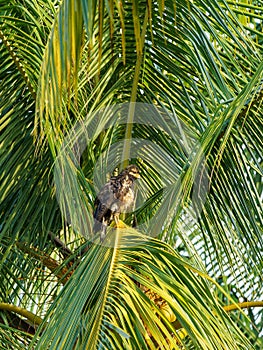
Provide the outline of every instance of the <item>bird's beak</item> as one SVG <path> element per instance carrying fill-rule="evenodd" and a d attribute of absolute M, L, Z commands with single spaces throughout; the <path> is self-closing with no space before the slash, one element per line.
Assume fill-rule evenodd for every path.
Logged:
<path fill-rule="evenodd" d="M 139 179 L 140 178 L 140 174 L 138 173 L 137 173 L 133 175 L 136 179 Z"/>

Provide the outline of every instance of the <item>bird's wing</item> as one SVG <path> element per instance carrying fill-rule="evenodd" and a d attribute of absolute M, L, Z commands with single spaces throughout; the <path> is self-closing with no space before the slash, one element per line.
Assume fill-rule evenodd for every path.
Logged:
<path fill-rule="evenodd" d="M 101 228 L 101 224 L 104 218 L 105 221 L 109 220 L 111 214 L 111 210 L 110 209 L 114 201 L 116 200 L 113 193 L 110 182 L 109 182 L 105 184 L 105 185 L 101 190 L 97 196 L 94 203 L 94 211 L 93 216 L 95 220 L 94 227 L 94 232 L 98 232 Z"/>

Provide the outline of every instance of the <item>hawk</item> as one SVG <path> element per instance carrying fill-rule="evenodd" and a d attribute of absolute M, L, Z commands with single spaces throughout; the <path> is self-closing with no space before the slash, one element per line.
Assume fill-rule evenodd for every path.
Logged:
<path fill-rule="evenodd" d="M 120 174 L 116 176 L 112 176 L 108 182 L 103 186 L 96 198 L 94 204 L 94 211 L 93 215 L 94 219 L 94 226 L 93 231 L 95 233 L 100 231 L 100 238 L 101 242 L 105 239 L 107 226 L 114 220 L 118 226 L 119 220 L 119 215 L 128 211 L 132 208 L 135 200 L 134 183 L 136 179 L 140 178 L 138 166 L 134 165 L 128 165 Z"/>

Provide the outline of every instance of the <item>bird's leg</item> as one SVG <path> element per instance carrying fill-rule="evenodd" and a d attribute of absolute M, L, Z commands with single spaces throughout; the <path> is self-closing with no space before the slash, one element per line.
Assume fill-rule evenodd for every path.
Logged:
<path fill-rule="evenodd" d="M 119 215 L 119 213 L 115 213 L 114 216 L 114 218 L 116 225 L 117 228 L 126 228 L 126 227 L 125 223 L 121 220 L 119 218 L 120 213 Z"/>
<path fill-rule="evenodd" d="M 114 215 L 114 219 L 117 227 L 118 227 L 119 221 L 119 213 L 115 213 Z"/>

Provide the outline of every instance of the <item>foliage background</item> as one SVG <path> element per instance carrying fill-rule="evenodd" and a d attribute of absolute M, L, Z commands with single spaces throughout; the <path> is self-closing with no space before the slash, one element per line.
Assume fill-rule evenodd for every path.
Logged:
<path fill-rule="evenodd" d="M 262 68 L 262 1 L 189 1 L 185 0 L 147 1 L 32 1 L 0 0 L 0 142 L 1 146 L 0 229 L 1 248 L 0 253 L 0 344 L 3 349 L 27 349 L 29 345 L 39 348 L 124 348 L 158 348 L 158 344 L 165 348 L 185 348 L 220 349 L 262 348 L 262 310 L 251 308 L 243 313 L 239 310 L 227 314 L 221 307 L 236 302 L 262 300 Z M 153 140 L 167 152 L 180 172 L 180 210 L 168 213 L 166 222 L 158 237 L 132 248 L 128 247 L 112 250 L 92 245 L 80 263 L 78 256 L 79 248 L 86 244 L 82 236 L 71 230 L 61 215 L 55 193 L 53 177 L 54 161 L 67 134 L 77 121 L 84 120 L 91 112 L 107 106 L 127 102 L 144 102 L 165 108 L 192 131 L 192 137 L 200 143 L 200 153 L 188 154 L 162 132 L 158 132 L 147 125 L 133 128 L 133 137 Z M 78 175 L 79 194 L 85 193 L 86 212 L 91 213 L 95 192 L 93 186 L 93 170 L 100 156 L 115 142 L 129 136 L 129 129 L 117 125 L 90 142 L 79 168 L 72 168 Z M 143 181 L 139 184 L 139 192 L 143 194 L 146 187 L 151 189 L 151 194 L 137 214 L 139 222 L 148 222 L 158 205 L 162 189 L 156 169 L 156 157 L 153 153 L 146 161 L 137 160 L 141 169 Z M 193 183 L 191 176 L 202 160 L 201 153 L 205 155 L 209 178 L 209 194 L 198 222 L 191 219 L 191 194 Z M 161 308 L 157 306 L 156 296 L 161 296 L 169 305 L 180 324 L 171 323 L 161 316 Z M 138 241 L 138 233 L 127 229 L 116 244 Z M 42 327 L 36 335 L 35 326 L 41 321 L 34 314 L 49 322 L 44 333 Z M 182 325 L 188 335 L 181 340 L 178 331 Z M 156 294 L 151 300 L 149 290 Z"/>

